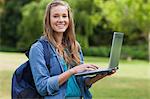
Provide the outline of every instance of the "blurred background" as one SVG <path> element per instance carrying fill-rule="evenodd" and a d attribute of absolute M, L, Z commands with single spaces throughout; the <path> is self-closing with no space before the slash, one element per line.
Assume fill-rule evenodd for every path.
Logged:
<path fill-rule="evenodd" d="M 148 60 L 148 43 L 150 32 L 150 0 L 136 0 L 138 1 L 130 0 L 66 0 L 70 4 L 74 14 L 74 18 L 76 30 L 77 38 L 81 45 L 83 49 L 85 55 L 91 56 L 98 56 L 105 57 L 109 55 L 109 51 L 108 47 L 110 47 L 113 32 L 117 31 L 125 33 L 123 48 L 121 57 L 125 59 L 139 59 Z M 25 51 L 33 41 L 41 36 L 43 31 L 43 19 L 45 10 L 47 3 L 52 0 L 0 0 L 0 39 L 0 46 L 1 44 L 0 51 Z"/>
<path fill-rule="evenodd" d="M 120 67 L 122 67 L 118 73 L 114 77 L 107 78 L 99 82 L 97 82 L 91 90 L 94 96 L 94 99 L 99 99 L 100 97 L 103 99 L 149 99 L 150 87 L 150 64 L 149 66 L 150 58 L 150 0 L 65 0 L 70 4 L 74 16 L 75 26 L 76 35 L 77 39 L 81 45 L 85 58 L 85 62 L 95 63 L 99 65 L 105 65 L 108 63 L 108 59 L 111 45 L 112 36 L 114 32 L 123 32 L 124 36 L 123 47 L 122 47 Z M 3 99 L 10 98 L 11 77 L 15 69 L 23 62 L 27 59 L 23 54 L 29 47 L 35 39 L 37 39 L 42 35 L 43 31 L 43 19 L 46 6 L 51 0 L 0 0 L 0 97 L 3 97 Z M 111 86 L 110 82 L 114 82 L 116 84 Z M 121 96 L 123 98 L 117 98 Z M 118 90 L 114 90 L 118 88 Z"/>

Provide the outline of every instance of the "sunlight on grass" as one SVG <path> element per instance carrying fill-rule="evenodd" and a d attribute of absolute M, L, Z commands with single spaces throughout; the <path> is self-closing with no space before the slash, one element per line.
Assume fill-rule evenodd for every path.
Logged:
<path fill-rule="evenodd" d="M 1 71 L 0 72 L 0 99 L 10 99 L 11 89 L 11 80 L 13 71 L 5 70 Z"/>
<path fill-rule="evenodd" d="M 6 52 L 8 53 L 4 52 L 0 52 L 0 70 L 12 70 L 17 69 L 15 68 L 19 66 L 19 65 L 27 60 L 26 56 L 22 53 L 10 53 Z"/>
<path fill-rule="evenodd" d="M 138 78 L 140 77 L 143 78 L 150 78 L 150 64 L 148 62 L 144 61 L 135 60 L 133 61 L 129 61 L 121 60 L 119 64 L 119 70 L 117 70 L 117 74 L 116 72 L 115 76 L 122 77 Z M 86 63 L 90 63 L 95 64 L 101 67 L 107 67 L 109 62 L 109 59 L 107 58 L 93 57 L 95 58 L 91 57 L 86 57 L 85 60 Z"/>
<path fill-rule="evenodd" d="M 93 88 L 91 88 L 91 92 L 93 93 L 93 97 L 94 99 L 98 99 L 99 97 L 103 97 L 103 99 L 149 99 L 149 95 L 150 91 L 149 87 L 150 87 L 148 84 L 150 83 L 150 80 L 146 79 L 138 79 L 119 77 L 120 78 L 114 77 L 108 77 L 98 82 L 94 85 L 93 84 Z"/>

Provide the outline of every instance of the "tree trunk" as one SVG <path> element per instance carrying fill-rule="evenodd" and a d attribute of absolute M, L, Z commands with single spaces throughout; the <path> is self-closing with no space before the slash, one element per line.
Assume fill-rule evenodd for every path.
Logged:
<path fill-rule="evenodd" d="M 150 31 L 148 34 L 148 52 L 149 62 L 150 64 Z"/>

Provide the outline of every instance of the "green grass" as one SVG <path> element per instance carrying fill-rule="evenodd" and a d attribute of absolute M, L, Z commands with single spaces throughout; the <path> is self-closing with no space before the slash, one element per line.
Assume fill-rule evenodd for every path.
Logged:
<path fill-rule="evenodd" d="M 11 99 L 10 96 L 11 92 L 11 88 L 9 87 L 11 87 L 11 83 L 12 73 L 14 71 L 5 70 L 4 71 L 0 71 L 0 99 Z"/>
<path fill-rule="evenodd" d="M 96 99 L 100 99 L 98 98 L 102 97 L 102 99 L 148 99 L 150 90 L 148 89 L 150 86 L 148 86 L 149 81 L 145 79 L 141 79 L 125 78 L 118 78 L 112 77 L 114 78 L 109 78 L 103 79 L 103 80 L 96 83 L 93 87 L 91 91 L 93 94 L 93 98 Z"/>
<path fill-rule="evenodd" d="M 93 99 L 150 99 L 150 65 L 149 63 L 145 61 L 135 60 L 129 62 L 124 60 L 121 60 L 120 62 L 119 69 L 115 74 L 105 78 L 95 83 L 90 90 L 93 96 Z M 23 54 L 17 53 L 6 53 L 0 52 L 0 99 L 11 99 L 10 95 L 11 93 L 11 80 L 13 71 L 22 63 L 26 60 L 26 58 Z M 108 62 L 108 59 L 106 58 L 92 57 L 85 57 L 85 62 L 87 63 L 96 64 L 100 66 L 107 66 Z"/>
<path fill-rule="evenodd" d="M 91 89 L 90 89 L 93 95 L 93 99 L 150 99 L 150 64 L 147 63 L 149 62 L 144 61 L 136 60 L 128 62 L 129 61 L 122 60 L 121 62 L 120 60 L 119 70 L 113 75 L 109 77 L 107 77 L 97 82 L 93 85 Z M 94 63 L 98 65 L 104 67 L 102 66 L 107 66 L 108 63 L 108 59 L 95 57 L 87 57 L 86 56 L 85 61 L 90 63 Z"/>

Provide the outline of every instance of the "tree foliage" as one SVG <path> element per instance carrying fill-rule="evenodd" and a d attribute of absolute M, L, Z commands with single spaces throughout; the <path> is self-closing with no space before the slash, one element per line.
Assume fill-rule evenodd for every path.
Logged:
<path fill-rule="evenodd" d="M 1 39 L 1 44 L 5 45 L 14 46 L 15 46 L 15 44 L 17 41 L 18 36 L 13 34 L 17 33 L 16 32 L 16 27 L 19 22 L 20 22 L 21 18 L 21 14 L 20 14 L 18 9 L 16 9 L 20 7 L 19 3 L 14 3 L 14 1 L 8 1 L 10 2 L 5 2 L 4 5 L 3 11 L 4 10 L 0 18 L 1 26 L 1 37 L 0 35 Z"/>
<path fill-rule="evenodd" d="M 16 43 L 18 42 L 19 36 L 17 34 L 17 27 L 20 22 L 22 18 L 21 12 L 20 11 L 21 7 L 30 2 L 30 0 L 12 0 L 14 1 L 10 0 L 3 0 L 1 4 L 2 7 L 0 9 L 1 9 L 0 18 L 0 23 L 1 21 L 0 26 L 0 45 L 2 45 L 16 47 Z"/>
<path fill-rule="evenodd" d="M 89 45 L 89 38 L 94 35 L 94 29 L 102 18 L 100 15 L 101 11 L 101 9 L 95 4 L 95 0 L 78 0 L 72 1 L 68 0 L 66 1 L 71 2 L 70 4 L 72 5 L 74 17 L 75 23 L 75 28 L 79 42 L 81 43 L 82 47 L 88 47 Z"/>
<path fill-rule="evenodd" d="M 144 45 L 144 49 L 147 43 L 149 40 L 149 47 L 150 45 L 150 39 L 148 40 L 148 35 L 150 35 L 150 12 L 150 0 L 136 0 L 138 1 L 132 0 L 64 0 L 70 3 L 73 12 L 75 24 L 75 28 L 77 36 L 78 41 L 80 42 L 81 46 L 86 48 L 90 46 L 101 46 L 109 44 L 111 44 L 112 34 L 115 31 L 125 32 L 125 37 L 124 44 L 129 45 Z M 30 44 L 36 39 L 40 37 L 43 31 L 43 19 L 46 6 L 51 0 L 12 0 L 3 0 L 2 4 L 0 4 L 0 20 L 1 24 L 0 35 L 0 44 L 2 45 L 15 47 L 22 48 L 22 50 L 27 49 Z M 150 49 L 149 52 L 150 54 Z"/>
<path fill-rule="evenodd" d="M 30 44 L 41 36 L 43 32 L 43 19 L 45 10 L 47 3 L 51 1 L 52 0 L 43 1 L 43 0 L 39 2 L 36 2 L 34 1 L 27 5 L 22 8 L 22 15 L 23 17 L 21 22 L 19 26 L 18 27 L 18 32 L 20 36 L 19 42 L 17 43 L 17 47 L 20 48 L 22 49 L 20 50 L 24 50 L 28 48 Z"/>
<path fill-rule="evenodd" d="M 148 12 L 148 1 L 138 0 L 136 2 L 132 0 L 110 0 L 106 1 L 99 1 L 99 3 L 98 3 L 103 9 L 103 16 L 108 20 L 110 24 L 109 24 L 113 29 L 114 30 L 121 31 L 125 33 L 127 38 L 128 38 L 127 44 L 131 44 L 144 43 L 140 40 L 144 40 L 145 42 L 145 38 L 147 38 L 147 36 L 145 36 L 145 30 L 149 29 L 149 18 L 150 16 L 148 14 L 149 10 Z M 136 39 L 136 43 L 135 41 Z"/>
<path fill-rule="evenodd" d="M 128 38 L 126 42 L 128 44 L 142 44 L 147 41 L 148 42 L 148 35 L 150 35 L 150 16 L 150 0 L 137 0 L 136 2 L 132 0 L 110 0 L 106 1 L 100 1 L 98 2 L 101 6 L 103 9 L 103 14 L 105 17 L 110 23 L 111 27 L 115 30 L 121 31 L 125 33 L 127 38 Z M 149 43 L 149 47 L 148 51 L 150 48 L 150 41 Z M 150 57 L 150 50 L 149 52 L 149 59 Z"/>

